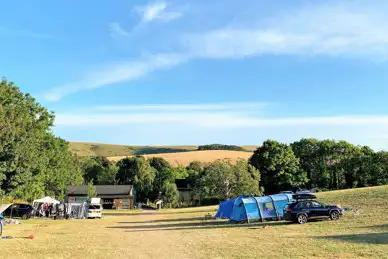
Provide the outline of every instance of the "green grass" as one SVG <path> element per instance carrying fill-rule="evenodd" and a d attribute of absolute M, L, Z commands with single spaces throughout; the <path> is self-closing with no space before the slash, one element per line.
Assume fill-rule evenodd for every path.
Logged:
<path fill-rule="evenodd" d="M 377 187 L 319 193 L 319 199 L 326 202 L 331 201 L 345 207 L 358 207 L 360 212 L 359 217 L 354 217 L 352 212 L 348 212 L 338 221 L 329 221 L 309 222 L 305 225 L 293 224 L 284 221 L 248 224 L 228 224 L 224 221 L 203 220 L 204 214 L 216 212 L 217 206 L 185 209 L 176 209 L 162 210 L 158 212 L 144 213 L 140 211 L 105 211 L 105 218 L 101 220 L 70 220 L 66 221 L 36 220 L 23 221 L 21 225 L 5 226 L 4 233 L 20 238 L 0 241 L 1 247 L 1 258 L 140 258 L 306 258 L 387 258 L 388 246 L 388 186 Z M 22 239 L 30 233 L 34 233 L 35 240 Z"/>
<path fill-rule="evenodd" d="M 193 145 L 183 146 L 136 146 L 122 145 L 106 144 L 96 143 L 74 142 L 70 142 L 70 150 L 79 156 L 94 156 L 111 157 L 118 156 L 141 155 L 151 154 L 174 153 L 192 151 L 197 150 L 198 146 Z M 256 149 L 256 146 L 241 146 L 250 152 Z"/>

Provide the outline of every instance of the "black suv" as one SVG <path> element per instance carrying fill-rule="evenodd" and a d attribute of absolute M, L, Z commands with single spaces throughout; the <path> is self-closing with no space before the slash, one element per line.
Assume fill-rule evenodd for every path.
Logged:
<path fill-rule="evenodd" d="M 333 220 L 338 220 L 342 216 L 344 211 L 341 207 L 334 205 L 326 205 L 316 200 L 315 195 L 311 194 L 302 194 L 298 195 L 293 195 L 293 199 L 297 201 L 287 205 L 284 210 L 285 219 L 296 223 L 303 224 L 307 222 L 311 218 L 326 218 L 328 217 Z"/>
<path fill-rule="evenodd" d="M 27 204 L 12 204 L 11 206 L 6 209 L 3 213 L 3 216 L 15 218 L 13 217 L 19 217 L 23 219 L 28 219 L 33 215 L 34 209 L 31 205 Z"/>

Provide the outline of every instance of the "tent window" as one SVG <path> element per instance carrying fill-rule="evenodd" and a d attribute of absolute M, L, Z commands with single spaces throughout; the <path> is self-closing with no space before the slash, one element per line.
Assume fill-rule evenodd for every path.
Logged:
<path fill-rule="evenodd" d="M 266 202 L 268 203 L 264 203 L 263 206 L 263 210 L 265 211 L 269 210 L 273 210 L 273 206 L 272 202 Z"/>

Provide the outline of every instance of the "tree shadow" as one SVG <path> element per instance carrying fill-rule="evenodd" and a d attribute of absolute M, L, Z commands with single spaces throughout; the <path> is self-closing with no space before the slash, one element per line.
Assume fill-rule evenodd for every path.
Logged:
<path fill-rule="evenodd" d="M 184 214 L 206 213 L 214 213 L 215 216 L 216 210 L 197 210 L 199 211 L 195 211 L 169 212 L 161 212 L 157 211 L 149 212 L 119 212 L 115 213 L 109 212 L 104 212 L 104 215 L 107 216 L 134 216 L 138 215 L 145 216 L 165 215 Z M 147 210 L 145 211 L 149 211 L 151 210 Z"/>
<path fill-rule="evenodd" d="M 376 233 L 356 234 L 342 235 L 324 236 L 316 237 L 314 238 L 323 239 L 327 239 L 340 240 L 354 243 L 369 244 L 388 244 L 388 232 L 383 232 L 385 233 Z"/>
<path fill-rule="evenodd" d="M 199 221 L 203 219 L 203 217 L 195 217 L 191 218 L 186 218 L 168 219 L 153 220 L 147 221 L 137 221 L 121 222 L 117 222 L 120 224 L 145 224 L 152 223 L 175 222 L 195 221 Z"/>
<path fill-rule="evenodd" d="M 376 225 L 366 226 L 360 227 L 358 228 L 363 228 L 363 229 L 365 228 L 379 230 L 388 230 L 388 224 L 379 224 L 381 225 Z"/>
<path fill-rule="evenodd" d="M 207 222 L 205 221 L 203 222 L 190 222 L 171 224 L 146 225 L 122 226 L 118 226 L 106 227 L 112 229 L 123 229 L 128 230 L 125 232 L 136 232 L 159 231 L 164 231 L 187 230 L 209 229 L 232 228 L 247 228 L 254 229 L 263 228 L 267 228 L 276 226 L 292 224 L 292 223 L 284 221 L 274 222 L 267 222 L 263 223 L 259 222 L 247 224 L 239 224 L 227 223 L 224 221 L 219 222 L 217 221 L 211 221 Z"/>

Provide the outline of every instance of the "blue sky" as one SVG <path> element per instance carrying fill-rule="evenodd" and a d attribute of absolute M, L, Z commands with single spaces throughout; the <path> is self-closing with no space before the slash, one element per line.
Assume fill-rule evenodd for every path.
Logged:
<path fill-rule="evenodd" d="M 142 145 L 170 145 L 216 143 L 257 145 L 267 138 L 290 142 L 306 137 L 342 139 L 361 145 L 369 145 L 376 149 L 388 149 L 388 45 L 388 4 L 383 0 L 369 1 L 309 1 L 305 0 L 251 1 L 244 4 L 236 0 L 214 1 L 47 1 L 21 1 L 4 2 L 0 22 L 1 58 L 0 67 L 1 75 L 20 86 L 23 91 L 31 93 L 45 106 L 56 113 L 55 133 L 67 140 Z"/>

